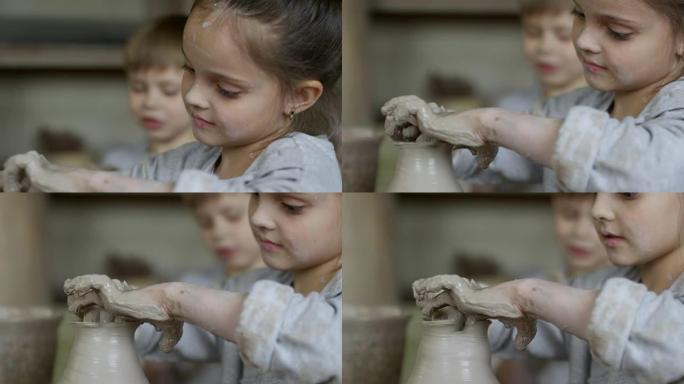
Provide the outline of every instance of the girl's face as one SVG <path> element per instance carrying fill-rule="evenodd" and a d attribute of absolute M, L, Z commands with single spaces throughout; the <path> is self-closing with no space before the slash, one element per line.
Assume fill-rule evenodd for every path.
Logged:
<path fill-rule="evenodd" d="M 528 61 L 532 64 L 546 91 L 566 88 L 583 79 L 583 68 L 577 57 L 572 41 L 573 16 L 568 12 L 550 11 L 545 12 L 539 12 L 524 16 L 522 20 L 523 32 L 523 42 L 524 52 Z"/>
<path fill-rule="evenodd" d="M 183 49 L 187 62 L 182 84 L 184 102 L 193 122 L 193 132 L 198 141 L 211 146 L 238 147 L 281 136 L 288 129 L 286 107 L 282 91 L 277 79 L 265 72 L 252 61 L 236 31 L 243 25 L 221 11 L 200 10 L 193 11 L 186 24 L 183 39 Z M 258 25 L 243 23 L 252 29 Z"/>
<path fill-rule="evenodd" d="M 622 266 L 642 265 L 657 258 L 671 253 L 681 247 L 682 223 L 684 216 L 682 195 L 674 193 L 614 194 L 600 193 L 596 196 L 592 212 L 596 227 L 612 263 Z"/>
<path fill-rule="evenodd" d="M 253 232 L 261 248 L 264 261 L 269 267 L 280 270 L 299 271 L 318 266 L 341 256 L 341 194 L 253 194 L 250 206 L 250 221 Z"/>
<path fill-rule="evenodd" d="M 605 91 L 626 92 L 640 90 L 656 84 L 665 84 L 679 77 L 682 71 L 682 45 L 681 38 L 675 35 L 668 18 L 647 5 L 643 0 L 575 0 L 575 20 L 573 30 L 573 38 L 577 54 L 583 64 L 586 80 L 593 88 Z"/>
<path fill-rule="evenodd" d="M 261 258 L 260 249 L 251 230 L 248 218 L 249 194 L 216 194 L 201 201 L 196 207 L 195 214 L 201 230 L 201 235 L 205 243 L 225 266 L 229 273 L 236 273 L 243 272 L 261 264 Z"/>
<path fill-rule="evenodd" d="M 567 264 L 571 273 L 578 272 L 588 272 L 608 264 L 607 254 L 594 225 L 592 214 L 592 209 L 594 198 L 592 194 L 570 195 L 560 194 L 553 197 L 552 201 L 556 236 L 567 258 Z"/>

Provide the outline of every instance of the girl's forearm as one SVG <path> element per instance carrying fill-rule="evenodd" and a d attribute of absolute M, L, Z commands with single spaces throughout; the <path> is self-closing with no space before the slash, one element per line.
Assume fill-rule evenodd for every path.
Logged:
<path fill-rule="evenodd" d="M 520 281 L 517 288 L 517 294 L 520 300 L 519 304 L 524 312 L 536 318 L 549 322 L 570 333 L 582 339 L 587 340 L 587 329 L 598 292 L 594 290 L 587 290 L 575 288 L 560 284 L 538 279 L 525 279 Z"/>
<path fill-rule="evenodd" d="M 65 170 L 55 175 L 49 175 L 51 182 L 45 183 L 47 188 L 52 187 L 58 189 L 60 188 L 59 183 L 54 181 L 58 178 L 65 178 L 64 189 L 80 192 L 112 192 L 116 193 L 139 192 L 170 192 L 174 189 L 172 184 L 136 179 L 121 175 L 115 172 L 80 169 L 73 169 L 71 170 Z"/>
<path fill-rule="evenodd" d="M 207 289 L 183 283 L 169 283 L 164 285 L 164 294 L 167 302 L 166 306 L 172 317 L 193 324 L 229 341 L 236 341 L 236 331 L 241 313 L 245 295 L 232 292 L 213 289 Z"/>
<path fill-rule="evenodd" d="M 484 132 L 485 140 L 495 144 L 512 150 L 545 167 L 551 168 L 555 147 L 562 121 L 557 119 L 552 119 L 508 111 L 498 108 L 491 108 L 484 111 L 480 117 Z"/>

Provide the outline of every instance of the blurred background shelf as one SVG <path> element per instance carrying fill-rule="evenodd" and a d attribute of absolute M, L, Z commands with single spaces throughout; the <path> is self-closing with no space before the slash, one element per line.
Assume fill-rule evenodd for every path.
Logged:
<path fill-rule="evenodd" d="M 518 7 L 517 0 L 408 0 L 377 0 L 372 8 L 373 12 L 380 14 L 406 14 L 421 15 L 425 14 L 454 15 L 500 15 L 505 16 L 518 14 Z"/>
<path fill-rule="evenodd" d="M 58 45 L 0 45 L 0 70 L 123 70 L 123 46 L 117 46 Z"/>

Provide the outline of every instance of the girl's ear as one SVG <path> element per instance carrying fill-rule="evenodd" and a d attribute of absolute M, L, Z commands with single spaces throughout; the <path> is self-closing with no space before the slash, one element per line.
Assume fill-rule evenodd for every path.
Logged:
<path fill-rule="evenodd" d="M 297 84 L 293 91 L 292 97 L 284 114 L 288 115 L 292 113 L 297 114 L 302 112 L 308 109 L 314 105 L 322 95 L 324 88 L 321 82 L 316 80 L 306 80 Z"/>

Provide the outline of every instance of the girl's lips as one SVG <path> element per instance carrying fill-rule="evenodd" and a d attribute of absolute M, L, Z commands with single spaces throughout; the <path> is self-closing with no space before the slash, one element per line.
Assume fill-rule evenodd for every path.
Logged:
<path fill-rule="evenodd" d="M 610 248 L 614 248 L 618 246 L 624 242 L 624 237 L 622 237 L 610 234 L 601 234 L 601 239 L 604 245 Z"/>
<path fill-rule="evenodd" d="M 584 67 L 589 71 L 593 73 L 597 73 L 602 72 L 607 70 L 607 68 L 605 67 L 589 61 L 584 60 L 583 63 Z"/>
<path fill-rule="evenodd" d="M 142 120 L 142 124 L 146 129 L 151 130 L 157 130 L 161 128 L 163 124 L 162 123 L 162 122 L 156 119 L 150 118 L 143 118 Z"/>
<path fill-rule="evenodd" d="M 276 252 L 284 248 L 283 247 L 283 246 L 279 244 L 266 240 L 262 239 L 258 239 L 259 244 L 262 249 L 268 252 Z"/>
<path fill-rule="evenodd" d="M 213 127 L 215 124 L 201 118 L 193 115 L 192 117 L 193 123 L 196 127 L 201 128 L 206 128 Z"/>

